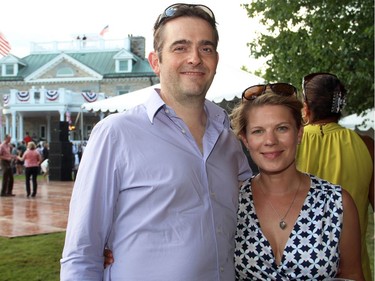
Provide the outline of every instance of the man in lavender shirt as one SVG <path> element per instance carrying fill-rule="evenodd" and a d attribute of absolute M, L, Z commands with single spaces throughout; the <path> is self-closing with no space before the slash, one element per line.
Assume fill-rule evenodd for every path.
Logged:
<path fill-rule="evenodd" d="M 65 245 L 61 262 L 61 280 L 198 281 L 234 281 L 234 242 L 239 182 L 251 177 L 251 170 L 239 143 L 230 128 L 226 111 L 204 98 L 214 78 L 218 61 L 217 45 L 218 35 L 214 13 L 204 5 L 176 4 L 167 8 L 158 18 L 154 27 L 154 51 L 149 54 L 150 65 L 160 78 L 160 89 L 151 90 L 147 102 L 123 113 L 112 114 L 96 125 L 83 155 L 72 196 Z M 106 246 L 112 250 L 115 262 L 103 269 L 103 250 Z"/>

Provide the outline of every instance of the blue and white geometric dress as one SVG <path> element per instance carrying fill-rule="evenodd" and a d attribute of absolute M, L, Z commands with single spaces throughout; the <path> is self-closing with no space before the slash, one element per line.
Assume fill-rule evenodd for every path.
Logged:
<path fill-rule="evenodd" d="M 310 174 L 311 186 L 299 215 L 285 247 L 280 265 L 276 265 L 272 248 L 261 230 L 253 202 L 251 183 L 252 179 L 242 186 L 240 191 L 235 254 L 236 276 L 237 280 L 322 280 L 328 277 L 335 277 L 339 264 L 339 244 L 343 220 L 342 191 L 340 186 L 332 184 Z"/>

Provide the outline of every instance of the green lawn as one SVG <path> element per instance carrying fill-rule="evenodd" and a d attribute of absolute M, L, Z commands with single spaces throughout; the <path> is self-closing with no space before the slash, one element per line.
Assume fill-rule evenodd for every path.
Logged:
<path fill-rule="evenodd" d="M 65 236 L 65 232 L 61 233 L 13 238 L 8 238 L 0 237 L 0 280 L 5 281 L 50 281 L 59 280 L 59 275 L 60 267 L 59 260 L 60 260 Z"/>

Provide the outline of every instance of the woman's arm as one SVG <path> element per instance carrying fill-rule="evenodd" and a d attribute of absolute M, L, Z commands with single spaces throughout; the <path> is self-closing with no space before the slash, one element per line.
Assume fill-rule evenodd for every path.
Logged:
<path fill-rule="evenodd" d="M 374 141 L 371 137 L 364 135 L 360 135 L 360 136 L 367 147 L 373 162 L 374 164 Z M 374 186 L 374 174 L 373 172 L 369 188 L 369 200 L 374 212 L 374 191 L 375 187 Z"/>
<path fill-rule="evenodd" d="M 22 156 L 23 157 L 19 156 L 21 153 L 22 152 L 17 153 L 19 154 L 17 157 L 17 159 L 20 161 L 24 161 L 25 160 L 25 156 L 27 153 L 27 151 L 25 151 Z"/>
<path fill-rule="evenodd" d="M 361 260 L 361 239 L 360 228 L 357 209 L 354 202 L 352 198 L 348 192 L 342 189 L 343 205 L 343 227 L 339 245 L 340 251 L 340 262 L 339 273 L 337 277 L 346 278 L 352 279 L 358 281 L 365 281 L 364 276 L 362 271 Z"/>

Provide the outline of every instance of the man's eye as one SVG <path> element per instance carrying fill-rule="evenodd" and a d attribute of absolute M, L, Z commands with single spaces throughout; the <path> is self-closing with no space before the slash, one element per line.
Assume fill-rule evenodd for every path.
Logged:
<path fill-rule="evenodd" d="M 204 47 L 203 49 L 202 47 L 202 52 L 207 53 L 205 54 L 210 54 L 214 53 L 214 49 L 211 47 Z"/>

